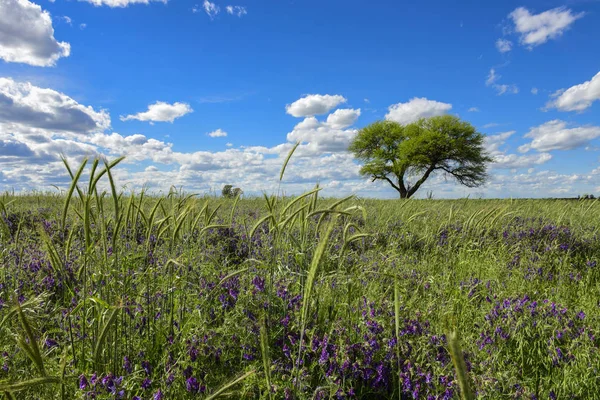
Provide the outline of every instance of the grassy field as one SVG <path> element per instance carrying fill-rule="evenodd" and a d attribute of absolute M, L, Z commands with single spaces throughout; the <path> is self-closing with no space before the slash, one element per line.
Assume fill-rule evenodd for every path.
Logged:
<path fill-rule="evenodd" d="M 282 399 L 446 399 L 475 397 L 501 399 L 587 399 L 600 397 L 600 279 L 600 203 L 593 201 L 509 200 L 407 200 L 321 199 L 317 189 L 295 198 L 271 196 L 242 200 L 195 197 L 173 192 L 163 198 L 98 191 L 92 178 L 65 195 L 0 196 L 0 391 L 7 399 L 185 399 L 189 398 Z M 109 182 L 109 173 L 96 182 Z"/>

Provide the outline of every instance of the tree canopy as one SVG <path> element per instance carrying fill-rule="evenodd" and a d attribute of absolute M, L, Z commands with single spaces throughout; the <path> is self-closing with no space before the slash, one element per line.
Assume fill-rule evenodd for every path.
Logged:
<path fill-rule="evenodd" d="M 487 163 L 494 161 L 484 149 L 484 135 L 480 133 L 469 123 L 451 115 L 446 115 L 421 119 L 413 123 L 404 125 L 391 121 L 377 121 L 361 129 L 350 144 L 349 149 L 363 164 L 360 170 L 360 175 L 372 177 L 372 181 L 384 180 L 399 192 L 401 198 L 410 198 L 433 173 L 441 173 L 468 187 L 478 187 L 487 181 Z"/>

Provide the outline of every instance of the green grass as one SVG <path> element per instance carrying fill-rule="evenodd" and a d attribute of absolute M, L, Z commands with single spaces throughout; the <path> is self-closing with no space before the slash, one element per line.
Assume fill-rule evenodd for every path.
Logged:
<path fill-rule="evenodd" d="M 66 194 L 1 195 L 0 200 L 0 360 L 0 390 L 8 398 L 114 399 L 257 398 L 485 398 L 599 398 L 599 310 L 600 203 L 593 201 L 525 200 L 415 200 L 321 199 L 318 188 L 303 196 L 230 199 L 193 196 L 174 191 L 162 197 L 117 193 L 109 165 L 92 164 L 93 173 L 83 181 L 85 167 L 71 169 L 74 183 Z"/>

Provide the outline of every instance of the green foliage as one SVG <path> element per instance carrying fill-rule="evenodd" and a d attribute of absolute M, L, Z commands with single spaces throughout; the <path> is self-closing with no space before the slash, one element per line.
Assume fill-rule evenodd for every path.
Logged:
<path fill-rule="evenodd" d="M 468 187 L 477 187 L 487 180 L 486 164 L 493 160 L 484 150 L 484 136 L 469 123 L 453 116 L 447 115 L 417 120 L 413 124 L 404 125 L 391 121 L 378 121 L 360 130 L 348 148 L 363 165 L 360 170 L 361 175 L 371 177 L 373 181 L 384 180 L 399 192 L 401 198 L 410 198 L 433 173 L 442 173 L 454 179 L 459 183 Z"/>
<path fill-rule="evenodd" d="M 222 192 L 222 196 L 225 198 L 236 198 L 242 195 L 243 193 L 242 189 L 240 188 L 234 188 L 233 185 L 228 184 L 223 187 Z"/>
<path fill-rule="evenodd" d="M 232 191 L 233 185 L 227 184 L 228 185 L 224 185 L 224 186 L 221 193 L 223 197 L 228 198 L 234 197 L 232 195 Z"/>

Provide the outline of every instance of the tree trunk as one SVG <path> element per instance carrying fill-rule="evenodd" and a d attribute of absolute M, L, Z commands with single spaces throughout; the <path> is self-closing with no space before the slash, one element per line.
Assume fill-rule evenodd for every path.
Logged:
<path fill-rule="evenodd" d="M 406 199 L 410 197 L 409 191 L 407 189 L 404 183 L 403 176 L 404 178 L 404 171 L 401 175 L 397 176 L 398 182 L 398 186 L 401 200 L 402 199 Z"/>
<path fill-rule="evenodd" d="M 422 177 L 411 187 L 407 189 L 402 177 L 397 178 L 399 183 L 397 187 L 395 187 L 399 193 L 401 199 L 409 199 L 420 187 L 428 178 L 435 169 L 435 164 L 428 168 Z"/>

